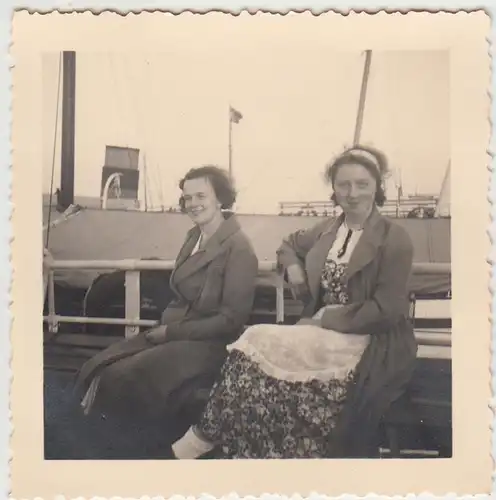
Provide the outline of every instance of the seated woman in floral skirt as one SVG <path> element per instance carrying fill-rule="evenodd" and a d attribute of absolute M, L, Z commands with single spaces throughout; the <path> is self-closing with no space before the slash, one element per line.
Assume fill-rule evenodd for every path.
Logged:
<path fill-rule="evenodd" d="M 327 219 L 310 229 L 298 231 L 284 240 L 277 253 L 279 265 L 286 271 L 288 280 L 305 306 L 301 320 L 295 325 L 256 325 L 248 328 L 240 338 L 228 347 L 230 353 L 199 422 L 172 446 L 176 458 L 196 458 L 217 446 L 226 458 L 285 458 L 374 457 L 378 451 L 376 439 L 379 422 L 390 404 L 402 394 L 413 373 L 417 347 L 409 317 L 408 283 L 413 259 L 413 246 L 407 232 L 399 225 L 379 213 L 377 207 L 384 203 L 383 179 L 387 171 L 387 160 L 382 153 L 372 148 L 356 147 L 346 151 L 327 167 L 326 176 L 334 191 L 332 198 L 344 211 L 336 220 Z"/>

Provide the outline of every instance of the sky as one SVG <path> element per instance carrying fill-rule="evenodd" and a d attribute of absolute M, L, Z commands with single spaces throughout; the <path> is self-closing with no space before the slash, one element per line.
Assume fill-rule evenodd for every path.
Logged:
<path fill-rule="evenodd" d="M 352 143 L 365 57 L 364 52 L 336 51 L 322 35 L 297 40 L 280 32 L 269 44 L 270 37 L 259 37 L 248 45 L 239 32 L 230 41 L 218 35 L 212 42 L 204 38 L 193 44 L 171 43 L 169 51 L 158 53 L 77 53 L 76 92 L 76 141 L 75 196 L 99 196 L 106 145 L 140 148 L 140 171 L 146 156 L 148 201 L 155 205 L 175 206 L 179 195 L 178 182 L 189 168 L 211 163 L 228 168 L 228 110 L 230 104 L 243 114 L 243 120 L 233 126 L 233 170 L 238 192 L 237 211 L 253 213 L 278 213 L 280 201 L 328 200 L 331 189 L 323 180 L 325 164 Z M 394 198 L 394 178 L 401 176 L 404 193 L 439 193 L 449 158 L 449 53 L 442 51 L 373 51 L 361 142 L 379 147 L 387 154 L 393 174 L 387 185 L 389 197 Z M 50 52 L 43 61 L 43 193 L 49 192 L 52 164 L 55 160 L 54 189 L 60 186 L 60 113 L 57 134 L 55 128 L 59 55 Z M 139 197 L 143 199 L 142 182 Z"/>

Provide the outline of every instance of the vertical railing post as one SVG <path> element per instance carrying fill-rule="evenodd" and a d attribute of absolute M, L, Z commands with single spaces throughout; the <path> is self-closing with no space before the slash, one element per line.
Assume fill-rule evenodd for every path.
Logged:
<path fill-rule="evenodd" d="M 43 271 L 43 308 L 45 307 L 45 303 L 47 298 L 48 287 L 49 281 L 49 275 L 51 271 L 50 266 L 48 251 L 45 251 L 44 254 L 42 267 Z"/>
<path fill-rule="evenodd" d="M 284 322 L 284 274 L 282 270 L 278 270 L 276 276 L 276 320 L 277 324 L 283 324 Z"/>
<path fill-rule="evenodd" d="M 58 333 L 58 323 L 55 319 L 56 314 L 55 303 L 54 278 L 54 272 L 51 268 L 48 273 L 48 309 L 49 309 L 48 313 L 49 319 L 48 324 L 50 333 Z"/>
<path fill-rule="evenodd" d="M 141 303 L 140 292 L 140 271 L 126 271 L 125 278 L 125 315 L 126 319 L 135 320 L 140 320 L 140 307 Z M 138 334 L 139 330 L 139 326 L 126 326 L 125 331 L 125 337 L 129 338 Z"/>

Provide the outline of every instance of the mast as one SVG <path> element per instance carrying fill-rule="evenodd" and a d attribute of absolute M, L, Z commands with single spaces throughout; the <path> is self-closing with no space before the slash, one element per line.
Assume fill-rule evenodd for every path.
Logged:
<path fill-rule="evenodd" d="M 62 108 L 62 129 L 61 152 L 61 178 L 59 202 L 62 209 L 64 210 L 74 203 L 74 181 L 75 159 L 75 128 L 76 76 L 76 53 L 73 51 L 63 51 L 63 85 Z"/>
<path fill-rule="evenodd" d="M 438 200 L 436 205 L 435 212 L 435 217 L 450 217 L 450 188 L 451 180 L 450 176 L 451 170 L 451 161 L 449 161 L 446 169 L 441 188 Z"/>
<path fill-rule="evenodd" d="M 228 166 L 229 178 L 232 179 L 232 126 L 232 113 L 230 109 L 229 125 L 228 138 Z"/>
<path fill-rule="evenodd" d="M 396 218 L 400 218 L 401 198 L 403 197 L 402 176 L 401 169 L 399 169 L 399 182 L 396 187 L 397 194 L 396 207 Z"/>
<path fill-rule="evenodd" d="M 358 109 L 355 129 L 354 136 L 353 145 L 355 146 L 359 145 L 360 141 L 360 137 L 362 128 L 365 105 L 366 96 L 371 64 L 372 52 L 370 49 L 365 52 L 365 60 L 364 69 L 361 88 Z"/>
<path fill-rule="evenodd" d="M 143 168 L 144 170 L 144 196 L 145 212 L 147 212 L 148 208 L 148 202 L 147 183 L 147 172 L 146 157 L 146 153 L 144 156 Z"/>
<path fill-rule="evenodd" d="M 229 176 L 232 180 L 233 169 L 232 162 L 232 137 L 233 127 L 232 129 L 233 124 L 238 124 L 243 117 L 242 113 L 236 109 L 229 105 L 229 134 L 228 141 L 229 163 Z"/>

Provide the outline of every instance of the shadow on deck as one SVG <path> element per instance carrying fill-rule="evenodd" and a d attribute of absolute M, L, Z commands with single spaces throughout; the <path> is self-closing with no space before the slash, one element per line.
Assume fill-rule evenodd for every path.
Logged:
<path fill-rule="evenodd" d="M 55 460 L 136 459 L 172 459 L 170 444 L 177 436 L 181 435 L 181 425 L 174 425 L 166 422 L 155 425 L 143 425 L 117 422 L 94 415 L 85 416 L 72 396 L 72 384 L 74 375 L 70 373 L 45 370 L 44 379 L 45 420 L 44 433 L 44 455 L 46 460 Z"/>

